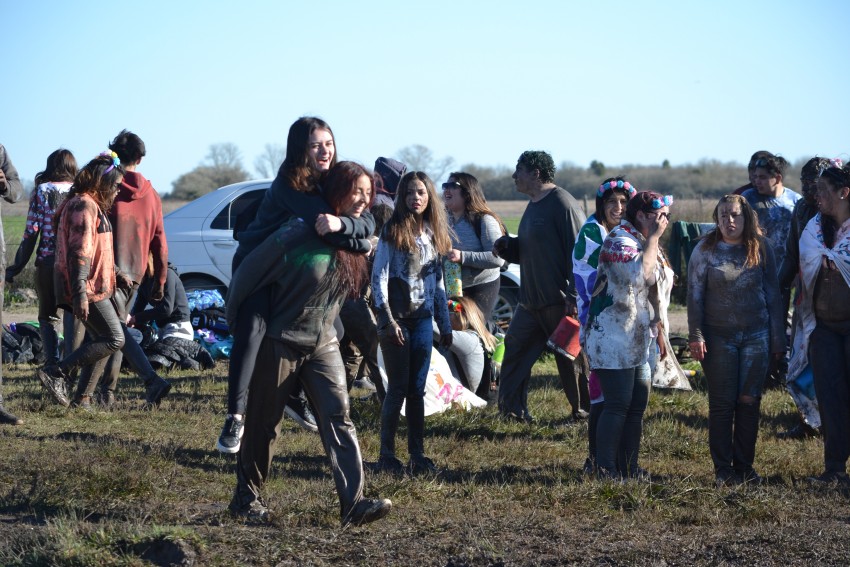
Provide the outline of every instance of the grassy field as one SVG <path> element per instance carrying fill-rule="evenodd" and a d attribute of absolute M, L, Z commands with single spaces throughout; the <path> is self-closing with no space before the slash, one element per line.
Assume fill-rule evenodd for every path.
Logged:
<path fill-rule="evenodd" d="M 821 471 L 822 447 L 819 440 L 778 441 L 774 434 L 795 423 L 792 402 L 779 390 L 766 393 L 756 467 L 769 481 L 765 487 L 715 489 L 706 440 L 707 401 L 704 392 L 653 392 L 647 414 L 641 464 L 653 473 L 653 482 L 620 484 L 590 480 L 580 473 L 586 454 L 586 425 L 573 423 L 551 359 L 535 367 L 530 395 L 534 426 L 501 422 L 491 408 L 467 413 L 452 412 L 426 419 L 426 451 L 445 472 L 435 478 L 399 478 L 367 473 L 367 495 L 392 498 L 395 508 L 388 518 L 365 527 L 341 529 L 330 470 L 317 436 L 285 420 L 266 496 L 274 517 L 268 526 L 252 526 L 231 518 L 226 509 L 234 484 L 234 458 L 217 453 L 213 447 L 223 416 L 226 367 L 221 363 L 212 372 L 172 374 L 175 389 L 157 412 L 140 410 L 141 384 L 125 376 L 116 411 L 88 413 L 60 408 L 47 399 L 30 366 L 6 369 L 5 393 L 9 407 L 25 419 L 23 427 L 0 427 L 0 565 L 166 565 L 171 563 L 189 565 L 444 565 L 448 566 L 589 564 L 598 565 L 846 565 L 850 552 L 848 493 L 809 486 L 802 478 Z M 376 461 L 379 444 L 379 408 L 370 401 L 353 400 L 352 410 L 365 460 Z"/>

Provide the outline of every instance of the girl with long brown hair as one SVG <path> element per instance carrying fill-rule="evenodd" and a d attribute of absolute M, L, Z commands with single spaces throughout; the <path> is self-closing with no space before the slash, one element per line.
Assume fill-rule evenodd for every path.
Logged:
<path fill-rule="evenodd" d="M 45 168 L 35 176 L 35 187 L 30 199 L 26 225 L 14 263 L 7 268 L 5 276 L 7 282 L 11 282 L 25 267 L 34 252 L 36 256 L 35 265 L 35 282 L 39 305 L 38 320 L 45 358 L 45 366 L 55 366 L 59 361 L 59 340 L 54 324 L 58 319 L 58 309 L 54 286 L 54 268 L 56 241 L 56 228 L 54 216 L 60 201 L 70 190 L 77 172 L 77 161 L 70 150 L 59 148 L 48 156 Z M 69 354 L 81 343 L 84 333 L 82 323 L 75 319 L 71 312 L 64 311 L 65 354 Z"/>
<path fill-rule="evenodd" d="M 113 252 L 112 227 L 106 213 L 112 205 L 124 174 L 116 153 L 109 151 L 100 154 L 79 171 L 66 200 L 61 204 L 54 217 L 57 228 L 55 267 L 54 273 L 58 305 L 70 311 L 84 324 L 92 338 L 56 364 L 39 370 L 37 375 L 55 400 L 65 406 L 69 405 L 68 389 L 73 383 L 70 377 L 74 371 L 88 365 L 95 365 L 90 376 L 100 376 L 108 357 L 124 345 L 124 335 L 120 319 L 111 299 L 117 284 L 128 288 L 132 283 L 127 276 L 115 269 Z M 96 380 L 80 380 L 74 403 L 84 408 L 90 407 L 92 394 L 96 385 Z"/>
<path fill-rule="evenodd" d="M 443 279 L 442 257 L 452 250 L 445 210 L 437 195 L 433 182 L 424 172 L 414 171 L 406 174 L 400 181 L 393 215 L 384 227 L 377 249 L 372 272 L 372 289 L 378 321 L 378 333 L 388 377 L 388 387 L 381 414 L 381 445 L 378 469 L 399 475 L 406 470 L 395 454 L 395 440 L 402 405 L 406 402 L 408 430 L 409 471 L 413 474 L 437 472 L 436 466 L 424 453 L 424 391 L 430 362 L 432 343 L 432 318 L 438 322 L 441 346 L 450 347 L 452 338 Z"/>
<path fill-rule="evenodd" d="M 444 199 L 452 232 L 452 248 L 447 256 L 447 260 L 461 264 L 462 289 L 463 295 L 474 300 L 486 319 L 490 318 L 498 298 L 500 287 L 500 268 L 504 265 L 504 260 L 494 255 L 492 251 L 496 240 L 507 233 L 503 223 L 499 217 L 488 205 L 478 180 L 473 175 L 463 172 L 452 172 L 446 182 L 442 186 Z"/>

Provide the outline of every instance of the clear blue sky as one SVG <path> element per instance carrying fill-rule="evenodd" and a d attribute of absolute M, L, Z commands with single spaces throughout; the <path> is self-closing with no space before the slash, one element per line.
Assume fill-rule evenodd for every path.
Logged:
<path fill-rule="evenodd" d="M 775 1 L 536 1 L 512 2 L 432 0 L 428 2 L 176 1 L 121 2 L 0 0 L 0 47 L 4 56 L 1 140 L 24 178 L 33 179 L 49 153 L 60 146 L 72 149 L 81 164 L 97 154 L 122 127 L 135 131 L 145 140 L 149 152 L 140 169 L 162 193 L 170 191 L 173 180 L 202 162 L 211 144 L 230 141 L 240 148 L 248 172 L 266 143 L 284 144 L 289 125 L 300 115 L 321 115 L 335 130 L 339 156 L 371 165 L 378 155 L 392 155 L 405 146 L 423 143 L 438 157 L 451 156 L 457 164 L 513 166 L 523 149 L 545 149 L 560 163 L 567 161 L 584 166 L 596 158 L 609 166 L 625 164 L 693 163 L 705 158 L 745 163 L 752 151 L 766 148 L 792 160 L 813 155 L 850 157 L 850 121 L 847 102 L 850 91 L 850 5 L 839 0 Z"/>

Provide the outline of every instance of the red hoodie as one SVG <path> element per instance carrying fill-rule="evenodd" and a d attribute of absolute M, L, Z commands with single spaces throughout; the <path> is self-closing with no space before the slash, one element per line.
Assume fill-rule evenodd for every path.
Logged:
<path fill-rule="evenodd" d="M 167 244 L 163 227 L 161 199 L 148 180 L 138 172 L 127 170 L 113 205 L 108 215 L 113 226 L 113 236 L 115 264 L 137 284 L 141 282 L 146 271 L 149 251 L 153 253 L 154 265 L 154 277 L 163 287 L 167 276 L 167 261 L 168 257 Z"/>

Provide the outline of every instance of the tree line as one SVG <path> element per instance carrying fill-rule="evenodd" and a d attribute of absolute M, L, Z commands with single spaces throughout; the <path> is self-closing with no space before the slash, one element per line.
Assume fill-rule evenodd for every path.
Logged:
<path fill-rule="evenodd" d="M 659 165 L 628 164 L 620 166 L 606 166 L 602 161 L 594 160 L 585 167 L 569 162 L 562 162 L 556 171 L 555 182 L 578 198 L 593 198 L 597 187 L 607 177 L 624 176 L 640 189 L 675 195 L 679 198 L 716 198 L 732 191 L 748 181 L 746 166 L 739 163 L 705 159 L 695 164 L 671 165 L 667 159 Z M 456 166 L 453 158 L 436 156 L 430 149 L 421 145 L 413 145 L 401 149 L 393 157 L 408 165 L 408 169 L 425 171 L 439 185 L 451 171 L 464 171 L 478 177 L 487 198 L 491 200 L 520 200 L 526 198 L 517 192 L 512 178 L 513 168 L 505 166 L 485 166 L 474 164 Z M 208 154 L 200 164 L 174 181 L 171 193 L 162 197 L 183 200 L 191 200 L 225 185 L 247 180 L 253 176 L 243 167 L 241 151 L 232 143 L 211 144 Z M 266 144 L 263 153 L 254 160 L 254 170 L 259 178 L 274 177 L 285 155 L 285 147 L 275 144 Z M 785 176 L 786 184 L 797 190 L 800 169 L 806 159 L 800 159 L 792 164 Z"/>

